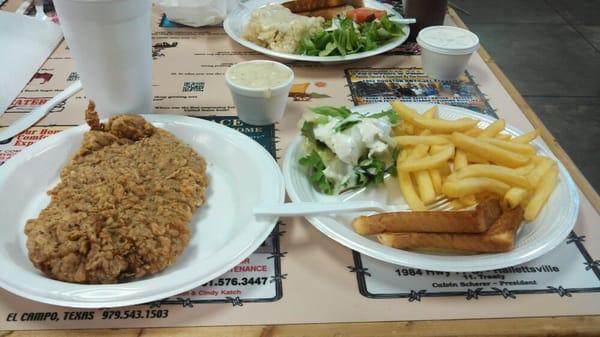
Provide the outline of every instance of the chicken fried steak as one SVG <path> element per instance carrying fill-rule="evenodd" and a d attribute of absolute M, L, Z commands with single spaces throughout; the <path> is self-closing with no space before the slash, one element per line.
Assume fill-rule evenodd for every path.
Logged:
<path fill-rule="evenodd" d="M 207 180 L 205 175 L 206 163 L 196 152 L 169 133 L 153 126 L 137 115 L 122 115 L 111 118 L 106 125 L 99 123 L 92 105 L 86 114 L 86 120 L 93 129 L 85 134 L 81 147 L 60 173 L 61 182 L 47 193 L 51 196 L 51 202 L 39 215 L 37 219 L 29 219 L 25 227 L 29 257 L 35 266 L 51 278 L 68 282 L 87 283 L 112 283 L 133 280 L 162 270 L 174 262 L 190 241 L 190 221 L 195 210 L 204 203 Z"/>

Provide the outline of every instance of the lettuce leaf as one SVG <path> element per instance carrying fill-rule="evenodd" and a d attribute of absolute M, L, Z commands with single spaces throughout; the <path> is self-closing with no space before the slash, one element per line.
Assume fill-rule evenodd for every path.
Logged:
<path fill-rule="evenodd" d="M 311 153 L 299 159 L 299 164 L 304 167 L 308 170 L 308 174 L 309 180 L 313 186 L 323 193 L 328 194 L 332 194 L 334 190 L 335 183 L 326 177 L 323 171 L 327 168 L 317 152 L 313 150 Z"/>
<path fill-rule="evenodd" d="M 375 49 L 393 39 L 403 36 L 403 25 L 391 20 L 386 15 L 378 19 L 373 21 L 357 24 L 351 18 L 334 19 L 333 28 L 318 32 L 301 40 L 297 52 L 299 54 L 313 56 L 341 56 L 358 53 Z"/>

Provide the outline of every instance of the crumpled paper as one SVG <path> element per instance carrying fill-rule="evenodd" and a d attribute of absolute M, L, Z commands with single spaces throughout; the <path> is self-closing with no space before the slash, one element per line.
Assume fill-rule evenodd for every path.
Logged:
<path fill-rule="evenodd" d="M 240 2 L 239 0 L 155 0 L 155 2 L 165 13 L 170 20 L 185 25 L 195 27 L 210 25 L 216 25 L 222 23 L 226 16 L 230 12 L 238 6 Z"/>

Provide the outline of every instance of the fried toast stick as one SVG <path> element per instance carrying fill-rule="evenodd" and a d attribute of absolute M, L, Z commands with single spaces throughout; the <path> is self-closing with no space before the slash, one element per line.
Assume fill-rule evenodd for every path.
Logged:
<path fill-rule="evenodd" d="M 494 253 L 510 251 L 514 248 L 515 234 L 523 219 L 523 209 L 518 207 L 504 212 L 490 228 L 487 232 L 479 234 L 460 234 L 438 233 L 385 233 L 378 235 L 379 242 L 387 246 L 402 249 L 410 249 L 427 248 L 444 249 L 483 253 Z"/>
<path fill-rule="evenodd" d="M 489 198 L 480 203 L 475 210 L 465 211 L 441 211 L 403 212 L 381 213 L 369 216 L 361 216 L 356 218 L 352 223 L 353 228 L 358 234 L 365 235 L 377 234 L 385 232 L 423 232 L 446 233 L 481 233 L 486 231 L 498 218 L 502 212 L 499 200 L 495 198 Z"/>

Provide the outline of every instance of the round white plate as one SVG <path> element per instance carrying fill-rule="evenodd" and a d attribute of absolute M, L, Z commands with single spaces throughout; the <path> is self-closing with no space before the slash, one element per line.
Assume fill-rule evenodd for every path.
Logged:
<path fill-rule="evenodd" d="M 224 29 L 229 36 L 238 43 L 248 48 L 261 53 L 278 59 L 315 62 L 334 62 L 338 63 L 358 60 L 380 54 L 391 50 L 399 46 L 408 38 L 410 30 L 407 24 L 403 27 L 404 35 L 385 44 L 376 49 L 360 53 L 343 56 L 311 56 L 279 52 L 266 48 L 260 46 L 243 38 L 242 35 L 245 27 L 249 21 L 253 10 L 272 3 L 281 3 L 288 0 L 251 0 L 242 4 L 226 17 L 223 23 Z M 389 19 L 398 18 L 403 17 L 389 5 L 380 2 L 375 0 L 364 0 L 365 7 L 376 9 L 385 10 L 389 13 L 395 15 Z"/>
<path fill-rule="evenodd" d="M 0 286 L 8 291 L 29 299 L 55 305 L 85 308 L 116 307 L 144 303 L 172 296 L 200 285 L 226 272 L 255 251 L 271 232 L 276 224 L 276 218 L 254 218 L 253 208 L 261 205 L 278 204 L 284 201 L 284 182 L 278 166 L 271 155 L 258 143 L 239 132 L 213 122 L 191 117 L 164 115 L 143 115 L 149 122 L 172 133 L 199 153 L 207 162 L 207 173 L 209 180 L 206 203 L 196 211 L 191 222 L 192 236 L 188 245 L 175 263 L 161 272 L 140 280 L 120 284 L 86 285 L 56 281 L 45 276 L 32 265 L 27 256 L 26 239 L 24 228 L 26 220 L 37 216 L 51 199 L 45 193 L 58 182 L 60 170 L 79 146 L 83 135 L 89 128 L 85 125 L 71 128 L 36 143 L 18 154 L 0 167 L 0 226 L 2 230 L 0 241 Z"/>
<path fill-rule="evenodd" d="M 557 161 L 559 169 L 559 182 L 545 207 L 535 221 L 524 223 L 518 233 L 514 250 L 505 253 L 462 256 L 427 254 L 396 249 L 379 244 L 375 238 L 362 236 L 354 232 L 350 225 L 351 221 L 358 213 L 326 216 L 307 217 L 308 221 L 326 235 L 341 244 L 366 255 L 389 263 L 428 270 L 456 272 L 467 272 L 491 270 L 516 265 L 529 261 L 546 253 L 561 243 L 574 227 L 579 207 L 579 197 L 575 184 L 564 167 Z M 363 192 L 354 195 L 350 192 L 346 194 L 331 196 L 319 193 L 311 185 L 304 170 L 298 163 L 298 159 L 304 155 L 300 136 L 293 141 L 288 149 L 284 159 L 283 172 L 288 194 L 292 202 L 325 202 L 364 199 L 374 199 L 387 204 L 408 208 L 397 187 L 398 182 L 395 178 L 387 179 L 385 185 L 378 188 L 368 188 Z M 493 118 L 458 107 L 439 105 L 439 117 L 446 119 L 458 119 L 464 117 L 472 117 L 480 120 L 479 126 L 486 126 L 493 122 Z M 389 104 L 383 103 L 354 107 L 355 112 L 376 112 L 389 109 Z M 540 154 L 557 159 L 541 141 L 537 140 L 532 143 Z M 412 107 L 423 113 L 432 104 L 407 103 Z M 522 132 L 508 125 L 505 130 L 512 135 L 520 135 Z"/>

